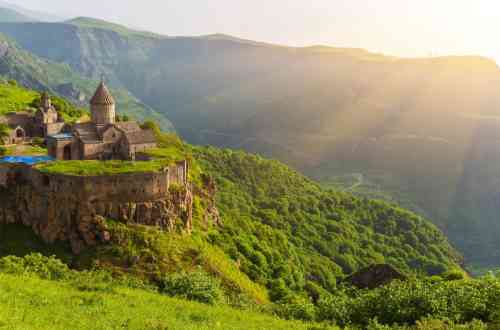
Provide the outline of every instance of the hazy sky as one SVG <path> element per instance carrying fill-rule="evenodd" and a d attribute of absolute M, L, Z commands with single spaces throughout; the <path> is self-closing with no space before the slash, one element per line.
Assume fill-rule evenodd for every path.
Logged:
<path fill-rule="evenodd" d="M 496 0 L 272 0 L 80 0 L 10 0 L 15 4 L 30 8 L 74 16 L 90 16 L 114 21 L 169 35 L 198 35 L 218 32 L 256 40 L 297 46 L 319 44 L 365 48 L 371 50 L 395 55 L 416 56 L 459 54 L 477 54 L 495 58 L 500 62 L 500 1 Z"/>

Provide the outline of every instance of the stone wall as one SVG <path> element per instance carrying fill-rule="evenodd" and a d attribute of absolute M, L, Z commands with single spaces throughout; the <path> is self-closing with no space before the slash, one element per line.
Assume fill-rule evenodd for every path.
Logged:
<path fill-rule="evenodd" d="M 190 232 L 192 228 L 192 195 L 191 188 L 187 181 L 187 162 L 181 162 L 156 173 L 143 173 L 106 176 L 71 176 L 59 174 L 47 174 L 26 165 L 0 164 L 0 223 L 22 223 L 30 227 L 49 244 L 57 240 L 70 241 L 74 252 L 79 253 L 86 246 L 91 246 L 103 241 L 109 240 L 109 234 L 106 229 L 106 218 L 117 220 L 124 223 L 156 226 L 169 231 L 183 231 Z M 169 189 L 172 183 L 176 184 L 176 189 Z"/>

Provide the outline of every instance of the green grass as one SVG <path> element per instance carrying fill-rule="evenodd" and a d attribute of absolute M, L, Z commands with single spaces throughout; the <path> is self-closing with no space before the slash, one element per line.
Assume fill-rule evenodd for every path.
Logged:
<path fill-rule="evenodd" d="M 46 256 L 50 256 L 54 255 L 66 263 L 70 264 L 74 258 L 68 243 L 64 242 L 60 242 L 50 245 L 45 244 L 33 231 L 31 228 L 18 224 L 0 224 L 0 258 L 11 255 L 22 257 L 36 251 Z M 0 194 L 0 201 L 3 197 Z"/>
<path fill-rule="evenodd" d="M 157 161 L 103 161 L 91 160 L 89 161 L 58 161 L 42 164 L 36 167 L 41 171 L 47 173 L 53 173 L 78 176 L 86 176 L 109 175 L 137 173 L 155 172 L 160 171 L 166 164 L 165 162 Z"/>
<path fill-rule="evenodd" d="M 112 234 L 112 244 L 99 247 L 90 253 L 90 259 L 97 260 L 101 266 L 118 271 L 122 270 L 123 260 L 139 259 L 132 268 L 126 271 L 131 274 L 148 279 L 154 278 L 162 274 L 184 271 L 192 272 L 198 270 L 200 267 L 220 280 L 228 296 L 243 295 L 258 304 L 264 304 L 269 302 L 266 289 L 250 280 L 220 248 L 208 244 L 203 238 L 203 234 L 183 235 L 167 234 L 151 227 L 136 225 L 126 225 L 112 221 L 108 221 L 108 226 Z"/>
<path fill-rule="evenodd" d="M 13 84 L 5 83 L 0 83 L 0 116 L 10 112 L 14 112 L 29 109 L 32 102 L 41 96 L 37 92 L 20 87 Z"/>
<path fill-rule="evenodd" d="M 283 321 L 266 315 L 219 306 L 214 307 L 167 297 L 146 291 L 124 288 L 118 288 L 108 292 L 81 291 L 69 284 L 42 280 L 32 277 L 17 277 L 0 273 L 0 328 L 5 327 L 10 329 L 198 329 L 310 329 L 311 324 L 299 322 Z"/>
<path fill-rule="evenodd" d="M 47 155 L 47 149 L 43 148 L 44 147 L 36 146 L 24 145 L 22 146 L 10 146 L 6 147 L 4 146 L 0 146 L 0 156 L 7 156 L 14 155 L 18 156 L 29 155 L 33 156 L 34 155 Z"/>

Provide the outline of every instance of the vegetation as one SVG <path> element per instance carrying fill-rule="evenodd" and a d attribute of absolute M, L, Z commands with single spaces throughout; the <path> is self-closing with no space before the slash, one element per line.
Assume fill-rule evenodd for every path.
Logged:
<path fill-rule="evenodd" d="M 382 202 L 355 198 L 351 195 L 325 190 L 301 175 L 278 162 L 241 152 L 211 148 L 196 148 L 185 144 L 173 135 L 160 134 L 160 148 L 150 151 L 157 159 L 150 162 L 118 162 L 76 161 L 54 162 L 38 165 L 41 171 L 63 173 L 73 175 L 104 175 L 159 170 L 163 164 L 182 157 L 190 159 L 192 181 L 202 190 L 207 177 L 213 177 L 217 184 L 216 204 L 221 214 L 224 225 L 220 228 L 207 224 L 202 208 L 207 202 L 206 197 L 199 196 L 195 198 L 195 226 L 201 243 L 190 243 L 186 245 L 203 257 L 200 263 L 210 272 L 211 253 L 228 257 L 241 268 L 233 274 L 245 273 L 253 282 L 268 288 L 270 300 L 285 302 L 301 297 L 309 299 L 324 291 L 329 292 L 335 290 L 338 280 L 362 267 L 375 263 L 389 263 L 407 273 L 419 273 L 432 275 L 459 268 L 460 257 L 438 230 L 425 220 L 409 212 Z M 125 236 L 111 252 L 106 248 L 99 249 L 100 257 L 116 253 L 117 246 L 121 246 L 118 260 L 133 260 L 136 253 L 158 255 L 163 255 L 161 245 L 150 250 L 154 240 L 147 234 L 140 234 L 141 240 L 137 238 L 139 230 L 116 227 L 119 237 Z M 137 268 L 160 274 L 172 271 L 171 265 L 179 262 L 178 258 L 170 259 L 165 264 L 161 262 L 140 264 Z M 261 301 L 268 299 L 245 284 L 245 292 L 254 291 L 250 295 Z M 159 235 L 156 240 L 161 244 L 184 244 L 177 240 L 170 242 Z M 237 288 L 241 291 L 242 281 L 238 280 Z M 214 273 L 220 277 L 220 267 Z M 130 243 L 137 247 L 130 251 Z"/>
<path fill-rule="evenodd" d="M 155 172 L 160 170 L 163 166 L 161 162 L 157 161 L 146 162 L 124 161 L 108 161 L 104 162 L 100 161 L 56 161 L 42 164 L 37 166 L 42 172 L 51 173 L 57 173 L 69 175 L 83 176 L 111 175 L 132 173 Z"/>
<path fill-rule="evenodd" d="M 28 329 L 112 329 L 125 327 L 129 329 L 216 329 L 308 329 L 312 324 L 285 321 L 255 312 L 234 310 L 226 306 L 209 306 L 159 295 L 154 289 L 143 284 L 139 281 L 128 278 L 112 278 L 109 273 L 95 271 L 79 273 L 71 271 L 63 264 L 52 258 L 43 258 L 38 255 L 31 255 L 23 259 L 9 257 L 0 260 L 0 326 Z"/>
<path fill-rule="evenodd" d="M 244 153 L 212 148 L 195 148 L 195 157 L 200 163 L 204 171 L 216 178 L 218 189 L 217 204 L 223 216 L 224 228 L 209 233 L 208 239 L 241 264 L 241 268 L 251 279 L 268 287 L 272 299 L 276 301 L 293 299 L 294 295 L 302 292 L 311 297 L 319 290 L 334 291 L 338 279 L 372 263 L 388 263 L 408 273 L 414 272 L 435 275 L 458 267 L 460 258 L 437 228 L 414 214 L 382 202 L 356 198 L 351 195 L 322 189 L 314 183 L 280 163 Z"/>
<path fill-rule="evenodd" d="M 54 107 L 60 115 L 62 115 L 64 120 L 69 123 L 75 122 L 81 119 L 86 113 L 84 109 L 77 107 L 65 99 L 55 95 L 51 95 L 51 101 Z M 37 97 L 30 105 L 32 108 L 36 109 L 40 108 L 41 104 L 41 97 Z"/>
<path fill-rule="evenodd" d="M 4 139 L 8 137 L 9 137 L 10 133 L 10 129 L 7 124 L 0 123 L 0 145 L 4 144 Z"/>
<path fill-rule="evenodd" d="M 373 290 L 359 290 L 347 287 L 338 288 L 334 294 L 320 297 L 316 307 L 304 301 L 286 305 L 276 305 L 254 311 L 233 309 L 212 298 L 218 296 L 218 283 L 202 272 L 195 272 L 191 278 L 183 274 L 170 276 L 164 280 L 159 290 L 129 275 L 112 276 L 109 272 L 98 270 L 79 272 L 71 270 L 63 263 L 54 257 L 43 257 L 38 254 L 30 254 L 23 258 L 11 257 L 0 258 L 0 323 L 11 327 L 34 328 L 67 328 L 70 324 L 73 329 L 106 329 L 126 326 L 130 329 L 142 329 L 146 327 L 176 329 L 241 329 L 341 329 L 400 329 L 487 329 L 486 323 L 493 327 L 500 320 L 499 307 L 500 281 L 494 278 L 485 278 L 478 280 L 458 280 L 452 281 L 437 277 L 421 280 L 414 279 L 407 282 L 394 282 L 387 286 Z M 207 305 L 161 296 L 168 295 L 204 301 Z M 293 318 L 307 319 L 306 323 L 278 320 L 277 316 L 288 319 Z"/>
<path fill-rule="evenodd" d="M 0 146 L 0 156 L 8 156 L 12 155 L 21 156 L 25 155 L 27 156 L 46 155 L 47 153 L 47 149 L 38 145 L 20 145 L 16 146 Z"/>
<path fill-rule="evenodd" d="M 24 88 L 4 81 L 3 83 L 0 83 L 0 116 L 10 112 L 15 112 L 24 110 L 31 109 L 31 105 L 33 101 L 40 97 L 39 93 Z"/>
<path fill-rule="evenodd" d="M 500 107 L 498 67 L 494 61 L 477 57 L 449 57 L 426 59 L 401 59 L 373 54 L 363 50 L 325 47 L 291 48 L 255 43 L 225 36 L 212 36 L 204 38 L 153 38 L 136 34 L 105 22 L 79 19 L 79 29 L 67 24 L 1 25 L 0 29 L 15 39 L 31 52 L 48 59 L 70 63 L 75 71 L 97 78 L 104 72 L 110 80 L 119 84 L 174 122 L 179 133 L 190 142 L 249 150 L 280 160 L 301 170 L 313 178 L 329 183 L 330 178 L 362 173 L 368 186 L 360 186 L 364 196 L 386 197 L 427 217 L 446 231 L 451 240 L 469 260 L 480 266 L 494 266 L 500 263 L 498 203 L 491 203 L 491 196 L 496 196 L 500 171 L 497 143 L 500 131 L 497 120 Z M 59 42 L 62 38 L 80 47 L 66 48 Z"/>
<path fill-rule="evenodd" d="M 0 116 L 12 112 L 27 111 L 32 113 L 39 108 L 41 96 L 39 92 L 27 89 L 18 85 L 14 82 L 5 82 L 0 83 Z M 52 101 L 55 107 L 65 120 L 72 122 L 81 118 L 84 114 L 84 110 L 77 107 L 64 99 L 57 96 L 52 96 Z"/>

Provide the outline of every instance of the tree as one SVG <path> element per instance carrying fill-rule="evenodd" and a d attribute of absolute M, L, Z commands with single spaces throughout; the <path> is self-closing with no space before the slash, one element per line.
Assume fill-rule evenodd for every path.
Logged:
<path fill-rule="evenodd" d="M 9 137 L 9 127 L 5 124 L 1 124 L 0 122 L 0 144 L 4 144 L 4 139 L 8 137 Z"/>

